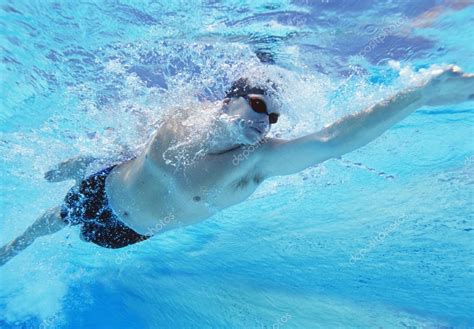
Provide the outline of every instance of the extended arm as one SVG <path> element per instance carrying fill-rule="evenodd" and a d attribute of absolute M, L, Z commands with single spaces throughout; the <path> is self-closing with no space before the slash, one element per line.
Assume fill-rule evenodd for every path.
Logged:
<path fill-rule="evenodd" d="M 66 180 L 75 180 L 77 184 L 83 179 L 90 165 L 94 163 L 108 165 L 111 163 L 115 163 L 119 161 L 124 161 L 134 157 L 132 150 L 122 144 L 122 149 L 120 155 L 115 155 L 109 158 L 96 158 L 92 156 L 78 156 L 67 160 L 59 164 L 44 174 L 45 179 L 50 182 L 60 182 Z"/>
<path fill-rule="evenodd" d="M 450 67 L 449 69 L 441 71 L 423 86 L 401 92 L 389 99 L 374 105 L 361 112 L 347 116 L 318 132 L 290 141 L 275 139 L 269 139 L 262 151 L 262 163 L 269 176 L 293 174 L 311 166 L 329 159 L 343 155 L 367 144 L 420 107 L 454 104 L 462 102 L 472 98 L 474 91 L 474 76 L 462 73 L 457 67 Z"/>

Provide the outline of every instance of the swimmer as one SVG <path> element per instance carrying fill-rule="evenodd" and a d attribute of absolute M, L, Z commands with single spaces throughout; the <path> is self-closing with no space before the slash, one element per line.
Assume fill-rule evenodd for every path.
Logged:
<path fill-rule="evenodd" d="M 286 140 L 266 137 L 271 127 L 280 121 L 280 109 L 274 93 L 262 86 L 251 85 L 247 79 L 239 79 L 231 87 L 222 103 L 221 113 L 229 120 L 220 120 L 201 143 L 186 148 L 186 154 L 201 154 L 185 166 L 178 168 L 170 163 L 164 155 L 184 138 L 189 138 L 179 120 L 166 120 L 154 134 L 141 154 L 134 158 L 102 170 L 88 177 L 83 177 L 88 165 L 95 160 L 89 157 L 77 158 L 61 164 L 57 168 L 46 173 L 45 178 L 51 182 L 73 179 L 76 183 L 67 194 L 62 204 L 47 211 L 18 237 L 0 249 L 0 265 L 5 263 L 40 237 L 54 233 L 69 225 L 79 225 L 82 239 L 105 248 L 122 248 L 145 240 L 165 231 L 197 223 L 212 216 L 221 210 L 246 200 L 264 180 L 274 176 L 291 175 L 332 158 L 336 158 L 367 144 L 419 108 L 427 106 L 450 106 L 474 99 L 474 75 L 464 73 L 455 65 L 435 72 L 430 79 L 417 87 L 400 92 L 391 98 L 371 106 L 360 113 L 348 115 L 319 131 L 293 140 Z"/>

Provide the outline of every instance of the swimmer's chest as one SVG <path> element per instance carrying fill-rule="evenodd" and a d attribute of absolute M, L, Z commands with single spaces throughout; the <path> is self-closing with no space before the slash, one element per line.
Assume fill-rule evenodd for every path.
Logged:
<path fill-rule="evenodd" d="M 220 209 L 228 207 L 246 200 L 256 189 L 264 179 L 263 173 L 260 172 L 252 159 L 248 159 L 248 163 L 233 163 L 231 157 L 227 156 L 223 157 L 211 157 L 188 168 L 176 176 L 176 185 L 182 192 L 181 197 L 185 196 L 186 200 L 180 201 L 192 201 L 190 205 L 197 205 L 215 207 Z"/>

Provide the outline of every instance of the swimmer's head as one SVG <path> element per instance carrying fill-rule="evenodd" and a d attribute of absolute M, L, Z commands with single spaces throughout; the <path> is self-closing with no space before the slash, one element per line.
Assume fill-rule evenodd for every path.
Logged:
<path fill-rule="evenodd" d="M 277 123 L 279 115 L 279 107 L 275 97 L 274 84 L 270 83 L 271 87 L 266 87 L 251 85 L 248 79 L 244 78 L 240 78 L 232 84 L 231 88 L 227 92 L 224 100 L 223 111 L 231 118 L 230 122 L 236 125 L 241 136 L 243 144 L 255 144 L 262 140 L 269 132 L 271 125 Z"/>

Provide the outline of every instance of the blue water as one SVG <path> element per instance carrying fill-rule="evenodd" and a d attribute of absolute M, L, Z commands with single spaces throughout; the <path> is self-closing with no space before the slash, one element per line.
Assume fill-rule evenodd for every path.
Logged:
<path fill-rule="evenodd" d="M 228 209 L 200 224 L 161 235 L 130 248 L 112 251 L 82 242 L 75 227 L 36 241 L 33 245 L 0 269 L 0 328 L 394 328 L 466 328 L 474 326 L 474 210 L 474 107 L 472 102 L 446 108 L 422 108 L 370 144 L 354 152 L 292 176 L 273 178 L 265 182 L 248 201 Z M 469 1 L 357 1 L 353 0 L 236 1 L 0 1 L 1 47 L 1 149 L 0 245 L 16 237 L 47 208 L 58 205 L 73 182 L 47 183 L 42 174 L 57 163 L 82 153 L 113 160 L 123 151 L 138 153 L 166 109 L 219 100 L 230 82 L 239 76 L 270 77 L 286 86 L 280 91 L 285 110 L 271 135 L 289 139 L 313 132 L 347 113 L 353 113 L 410 85 L 417 73 L 433 64 L 454 63 L 474 73 L 474 8 Z"/>

